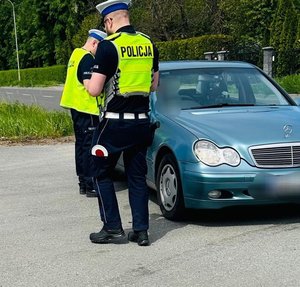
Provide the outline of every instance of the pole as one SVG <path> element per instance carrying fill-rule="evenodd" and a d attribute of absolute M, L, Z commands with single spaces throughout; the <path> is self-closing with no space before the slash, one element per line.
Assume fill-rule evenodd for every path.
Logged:
<path fill-rule="evenodd" d="M 12 1 L 10 0 L 6 0 L 9 1 L 12 6 L 13 12 L 14 29 L 15 37 L 16 52 L 17 58 L 17 62 L 18 76 L 18 80 L 21 81 L 20 72 L 19 58 L 18 47 L 17 34 L 16 21 L 14 5 Z"/>
<path fill-rule="evenodd" d="M 273 62 L 274 48 L 272 47 L 264 47 L 263 50 L 263 69 L 266 74 L 271 77 L 273 76 L 273 70 L 272 68 Z"/>
<path fill-rule="evenodd" d="M 206 52 L 204 53 L 205 59 L 206 60 L 212 60 L 212 59 L 214 52 Z"/>
<path fill-rule="evenodd" d="M 225 56 L 227 52 L 228 51 L 221 50 L 223 51 L 218 51 L 217 54 L 218 61 L 224 61 L 225 60 Z"/>

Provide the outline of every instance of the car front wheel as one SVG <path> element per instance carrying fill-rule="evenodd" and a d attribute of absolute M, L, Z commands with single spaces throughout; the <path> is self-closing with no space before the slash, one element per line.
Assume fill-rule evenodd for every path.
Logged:
<path fill-rule="evenodd" d="M 164 217 L 171 220 L 178 220 L 182 218 L 184 211 L 184 202 L 183 198 L 181 181 L 179 172 L 175 157 L 171 154 L 166 154 L 162 159 L 159 166 L 156 181 L 158 197 L 158 202 L 161 210 Z"/>

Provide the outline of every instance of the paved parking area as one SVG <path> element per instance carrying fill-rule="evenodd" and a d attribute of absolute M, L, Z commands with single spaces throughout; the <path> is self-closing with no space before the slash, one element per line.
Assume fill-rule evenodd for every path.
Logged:
<path fill-rule="evenodd" d="M 125 240 L 119 244 L 96 245 L 89 242 L 89 233 L 101 229 L 96 199 L 79 195 L 75 176 L 73 143 L 65 144 L 21 146 L 0 146 L 0 286 L 172 286 L 292 286 L 299 286 L 300 278 L 300 218 L 299 207 L 289 207 L 237 209 L 230 211 L 202 213 L 196 212 L 190 213 L 185 222 L 169 222 L 162 217 L 153 194 L 150 203 L 150 237 L 152 244 L 148 247 L 140 247 Z M 116 182 L 116 186 L 124 228 L 127 233 L 131 227 L 131 218 L 126 185 L 121 178 Z"/>

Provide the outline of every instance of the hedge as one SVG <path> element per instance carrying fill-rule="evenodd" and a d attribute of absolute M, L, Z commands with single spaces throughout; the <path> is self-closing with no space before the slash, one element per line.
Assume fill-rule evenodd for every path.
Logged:
<path fill-rule="evenodd" d="M 225 35 L 205 35 L 203 36 L 186 39 L 170 41 L 166 42 L 157 42 L 156 45 L 159 51 L 160 56 L 160 60 L 166 61 L 171 60 L 195 60 L 204 59 L 204 52 L 216 52 L 222 50 L 230 50 L 234 43 L 233 41 L 233 37 Z"/>
<path fill-rule="evenodd" d="M 21 82 L 18 81 L 18 71 L 16 70 L 0 71 L 0 86 L 47 86 L 52 85 L 63 84 L 65 80 L 66 76 L 66 65 L 58 65 L 56 66 L 47 67 L 43 68 L 39 68 L 21 69 L 20 72 Z"/>

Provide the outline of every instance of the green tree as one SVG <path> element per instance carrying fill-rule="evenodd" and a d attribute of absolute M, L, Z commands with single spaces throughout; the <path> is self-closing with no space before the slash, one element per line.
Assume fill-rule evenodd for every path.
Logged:
<path fill-rule="evenodd" d="M 18 36 L 19 47 L 20 63 L 21 68 L 34 67 L 38 67 L 43 66 L 44 62 L 48 61 L 50 57 L 48 57 L 49 53 L 53 50 L 53 46 L 51 46 L 51 41 L 47 42 L 48 36 L 40 20 L 39 9 L 36 9 L 36 1 L 31 1 L 25 0 L 17 6 L 16 14 L 17 18 Z M 42 19 L 43 23 L 46 19 Z M 51 62 L 48 64 L 52 64 Z"/>
<path fill-rule="evenodd" d="M 133 0 L 133 4 L 131 8 L 131 19 L 136 28 L 150 35 L 155 41 L 164 41 L 187 38 L 207 34 L 212 34 L 221 33 L 223 28 L 222 20 L 222 16 L 218 7 L 218 0 L 167 0 L 163 1 L 151 0 Z"/>
<path fill-rule="evenodd" d="M 21 68 L 34 67 L 40 67 L 63 63 L 65 64 L 73 48 L 72 39 L 78 30 L 85 15 L 95 10 L 96 1 L 60 0 L 11 0 L 15 3 L 17 21 L 20 62 Z M 0 1 L 0 22 L 2 30 L 0 38 L 1 42 L 0 49 L 1 54 L 0 59 L 0 69 L 16 68 L 15 57 L 12 52 L 14 47 L 13 20 L 11 16 L 11 8 L 8 1 Z"/>
<path fill-rule="evenodd" d="M 17 69 L 16 53 L 15 38 L 15 34 L 13 22 L 13 17 L 12 8 L 11 4 L 7 1 L 0 1 L 0 25 L 1 29 L 0 38 L 0 70 L 13 69 Z M 20 0 L 14 0 L 13 3 L 14 3 L 15 11 L 17 11 L 19 4 Z M 18 31 L 20 27 L 17 26 Z M 15 16 L 18 16 L 17 12 Z"/>
<path fill-rule="evenodd" d="M 295 47 L 299 17 L 297 11 L 295 4 L 294 6 L 295 1 L 289 0 L 279 0 L 278 7 L 273 21 L 271 27 L 271 45 L 275 48 L 276 54 L 276 74 L 280 76 L 292 73 L 297 65 L 297 56 L 295 53 Z"/>
<path fill-rule="evenodd" d="M 239 41 L 247 41 L 256 43 L 261 46 L 268 45 L 270 36 L 270 27 L 276 6 L 278 0 L 227 0 L 225 1 L 220 1 L 220 8 L 224 14 L 225 32 L 231 35 Z"/>
<path fill-rule="evenodd" d="M 101 29 L 100 24 L 100 18 L 101 20 L 99 13 L 96 12 L 91 14 L 86 17 L 85 18 L 81 24 L 79 29 L 78 31 L 72 39 L 72 43 L 74 47 L 79 47 L 83 46 L 86 40 L 88 35 L 88 31 L 91 29 Z"/>
<path fill-rule="evenodd" d="M 132 22 L 136 29 L 149 35 L 155 41 L 164 41 L 184 39 L 212 34 L 226 34 L 234 37 L 238 53 L 231 59 L 240 59 L 241 52 L 250 54 L 252 63 L 257 63 L 263 46 L 273 45 L 277 52 L 276 61 L 276 69 L 280 74 L 293 72 L 299 68 L 299 55 L 294 55 L 299 47 L 299 30 L 300 0 L 166 0 L 162 1 L 154 0 L 132 0 L 131 15 Z M 17 20 L 19 51 L 21 68 L 49 66 L 55 64 L 65 64 L 74 48 L 83 45 L 87 35 L 87 31 L 92 28 L 99 28 L 100 16 L 95 7 L 100 1 L 88 0 L 12 0 L 15 4 Z M 1 27 L 0 42 L 0 70 L 16 68 L 16 57 L 11 6 L 8 1 L 0 1 L 0 23 Z"/>

